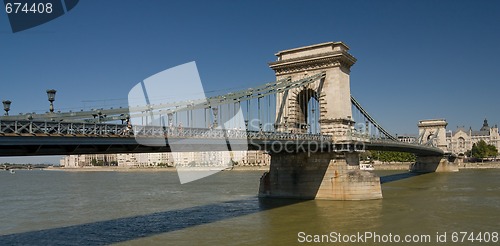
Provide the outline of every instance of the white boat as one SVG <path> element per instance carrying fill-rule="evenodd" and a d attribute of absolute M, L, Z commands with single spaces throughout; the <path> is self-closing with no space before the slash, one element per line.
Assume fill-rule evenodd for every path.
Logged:
<path fill-rule="evenodd" d="M 366 163 L 361 163 L 360 166 L 360 170 L 370 170 L 368 171 L 374 170 L 374 166 L 372 164 Z"/>
<path fill-rule="evenodd" d="M 9 170 L 11 174 L 14 174 L 15 172 L 15 170 L 11 169 Z"/>

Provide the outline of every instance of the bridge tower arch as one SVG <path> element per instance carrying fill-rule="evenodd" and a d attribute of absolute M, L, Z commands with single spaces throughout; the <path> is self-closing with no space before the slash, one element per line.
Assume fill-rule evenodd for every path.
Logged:
<path fill-rule="evenodd" d="M 350 95 L 350 68 L 356 61 L 355 57 L 348 53 L 349 47 L 341 42 L 329 42 L 325 43 L 281 51 L 275 54 L 277 57 L 277 61 L 269 63 L 270 68 L 274 70 L 276 75 L 277 80 L 289 78 L 293 81 L 324 72 L 326 74 L 321 79 L 302 88 L 297 88 L 287 91 L 278 93 L 276 101 L 276 120 L 275 125 L 279 131 L 291 131 L 303 133 L 307 132 L 306 115 L 303 110 L 304 102 L 304 97 L 313 96 L 318 102 L 317 115 L 321 133 L 334 136 L 334 140 L 341 140 L 352 127 L 353 123 L 352 118 L 352 111 Z"/>
<path fill-rule="evenodd" d="M 290 129 L 294 129 L 297 133 L 320 133 L 321 129 L 320 128 L 321 123 L 320 122 L 321 117 L 319 97 L 317 91 L 307 86 L 301 89 L 298 93 L 294 93 L 291 98 L 292 101 L 295 106 L 293 110 L 294 122 L 290 125 Z"/>

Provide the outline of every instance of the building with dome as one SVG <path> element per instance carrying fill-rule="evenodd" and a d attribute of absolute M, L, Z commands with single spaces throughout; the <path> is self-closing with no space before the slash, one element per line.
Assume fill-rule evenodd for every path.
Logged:
<path fill-rule="evenodd" d="M 472 126 L 467 129 L 464 127 L 459 127 L 454 131 L 447 132 L 446 139 L 448 150 L 455 154 L 464 155 L 467 151 L 472 149 L 472 145 L 482 140 L 489 144 L 496 146 L 498 150 L 500 146 L 500 138 L 497 125 L 490 127 L 488 123 L 487 119 L 485 119 L 482 126 L 479 130 L 472 130 Z"/>

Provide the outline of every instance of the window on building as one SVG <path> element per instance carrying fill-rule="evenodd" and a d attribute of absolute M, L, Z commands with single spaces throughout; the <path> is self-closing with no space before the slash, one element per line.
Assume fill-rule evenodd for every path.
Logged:
<path fill-rule="evenodd" d="M 463 137 L 459 137 L 458 140 L 458 144 L 460 148 L 465 148 L 465 139 Z"/>

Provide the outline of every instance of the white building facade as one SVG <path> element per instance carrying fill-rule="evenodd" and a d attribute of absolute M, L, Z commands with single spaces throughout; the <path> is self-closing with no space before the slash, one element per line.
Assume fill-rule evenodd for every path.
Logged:
<path fill-rule="evenodd" d="M 75 155 L 70 155 L 63 157 L 60 161 L 60 165 L 69 168 L 79 168 L 95 166 L 114 166 L 127 168 L 142 167 L 162 167 L 185 166 L 194 166 L 198 167 L 211 166 L 230 166 L 234 165 L 249 166 L 266 166 L 270 164 L 270 155 L 263 151 L 235 151 L 231 152 L 223 151 L 216 151 L 212 152 L 182 152 L 144 153 L 101 154 Z"/>
<path fill-rule="evenodd" d="M 456 131 L 447 132 L 446 139 L 448 147 L 448 150 L 455 154 L 464 155 L 467 151 L 472 149 L 472 145 L 482 140 L 488 144 L 492 145 L 499 149 L 500 145 L 500 138 L 497 125 L 490 127 L 488 124 L 487 119 L 485 119 L 482 126 L 479 131 L 472 130 L 472 128 L 466 129 L 463 127 L 457 127 Z"/>

